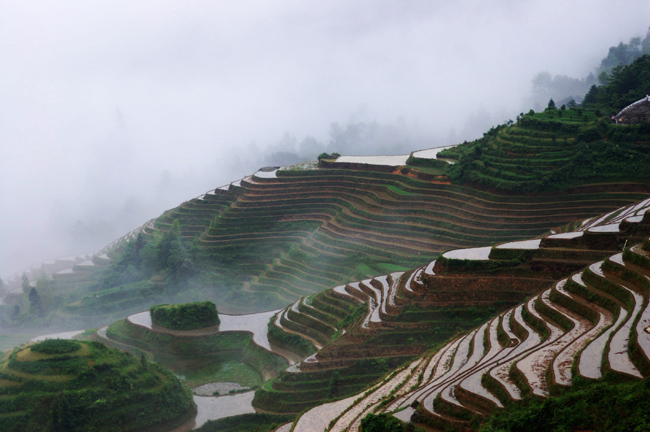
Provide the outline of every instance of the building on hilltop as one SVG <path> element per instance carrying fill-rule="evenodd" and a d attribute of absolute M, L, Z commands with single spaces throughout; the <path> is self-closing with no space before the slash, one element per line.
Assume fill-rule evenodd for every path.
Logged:
<path fill-rule="evenodd" d="M 650 96 L 647 96 L 629 105 L 621 110 L 616 116 L 616 124 L 632 124 L 644 121 L 650 121 Z"/>

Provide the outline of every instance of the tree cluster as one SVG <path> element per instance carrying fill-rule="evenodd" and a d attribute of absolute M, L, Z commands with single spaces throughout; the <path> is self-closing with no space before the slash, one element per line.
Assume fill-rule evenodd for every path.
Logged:
<path fill-rule="evenodd" d="M 220 322 L 216 306 L 213 302 L 207 301 L 172 305 L 167 304 L 152 306 L 150 310 L 152 321 L 154 323 L 170 329 L 187 330 L 203 328 L 218 325 Z"/>
<path fill-rule="evenodd" d="M 603 59 L 598 67 L 586 77 L 580 79 L 562 75 L 553 76 L 547 71 L 538 73 L 532 80 L 532 92 L 533 104 L 540 106 L 551 98 L 563 104 L 574 98 L 579 99 L 584 95 L 590 92 L 595 87 L 609 84 L 614 78 L 614 74 L 617 68 L 631 64 L 640 57 L 650 54 L 650 30 L 645 38 L 637 37 L 632 38 L 627 44 L 622 42 L 615 46 L 610 47 L 607 56 Z"/>
<path fill-rule="evenodd" d="M 627 66 L 618 66 L 613 69 L 607 84 L 599 86 L 593 85 L 583 100 L 583 106 L 590 107 L 601 107 L 615 112 L 636 101 L 650 94 L 650 55 L 645 55 L 638 58 L 631 64 Z"/>

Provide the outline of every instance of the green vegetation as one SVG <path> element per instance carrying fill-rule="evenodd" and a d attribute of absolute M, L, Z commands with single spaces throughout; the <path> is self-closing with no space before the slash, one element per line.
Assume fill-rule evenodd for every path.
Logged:
<path fill-rule="evenodd" d="M 318 161 L 325 159 L 326 160 L 334 160 L 341 156 L 340 154 L 335 152 L 335 153 L 330 154 L 323 152 L 317 156 Z"/>
<path fill-rule="evenodd" d="M 621 42 L 616 46 L 609 47 L 608 55 L 602 59 L 601 63 L 597 70 L 598 77 L 601 83 L 605 83 L 610 79 L 608 76 L 603 80 L 601 73 L 610 74 L 617 66 L 628 65 L 643 55 L 650 54 L 650 38 L 632 37 L 627 44 L 622 42 Z"/>
<path fill-rule="evenodd" d="M 77 351 L 81 348 L 81 344 L 78 342 L 73 340 L 55 339 L 46 340 L 30 347 L 31 351 L 44 354 L 49 354 L 53 355 L 60 354 L 66 354 L 71 353 Z"/>
<path fill-rule="evenodd" d="M 240 384 L 242 387 L 255 388 L 261 385 L 263 381 L 262 377 L 259 371 L 246 364 L 235 361 L 219 361 L 218 359 L 214 362 L 198 368 L 193 367 L 184 367 L 179 371 L 182 371 L 182 382 L 189 387 L 194 387 L 203 383 L 214 382 L 230 382 Z"/>
<path fill-rule="evenodd" d="M 198 329 L 213 326 L 220 324 L 216 306 L 213 302 L 207 301 L 203 302 L 188 303 L 176 305 L 171 305 L 167 304 L 152 306 L 150 310 L 152 322 L 166 328 L 180 330 L 185 330 Z"/>
<path fill-rule="evenodd" d="M 632 63 L 640 57 L 644 55 L 650 54 L 650 38 L 634 37 L 627 43 L 620 42 L 618 45 L 610 47 L 607 55 L 596 69 L 585 77 L 580 79 L 569 77 L 565 75 L 557 75 L 553 76 L 548 72 L 544 71 L 537 74 L 532 81 L 533 86 L 532 97 L 535 106 L 542 106 L 551 98 L 572 108 L 577 105 L 574 99 L 579 99 L 589 91 L 590 87 L 594 87 L 598 84 L 605 85 L 610 82 L 612 73 L 618 68 Z"/>
<path fill-rule="evenodd" d="M 176 373 L 185 377 L 184 383 L 189 387 L 193 387 L 225 378 L 234 378 L 238 371 L 244 374 L 239 378 L 231 380 L 246 386 L 254 386 L 260 384 L 266 377 L 275 375 L 288 366 L 287 362 L 281 357 L 255 344 L 250 333 L 232 331 L 200 336 L 187 337 L 155 332 L 140 326 L 134 326 L 124 319 L 109 326 L 107 333 L 110 339 L 119 343 L 121 348 L 128 349 L 138 354 L 143 351 L 151 353 L 155 361 L 171 369 Z"/>
<path fill-rule="evenodd" d="M 628 66 L 619 66 L 614 68 L 605 85 L 598 87 L 593 85 L 585 97 L 583 105 L 587 107 L 594 107 L 615 110 L 614 114 L 626 106 L 646 96 L 650 91 L 650 73 L 648 70 L 650 63 L 650 55 L 644 55 L 636 60 Z"/>
<path fill-rule="evenodd" d="M 327 369 L 311 372 L 292 373 L 284 372 L 272 381 L 266 383 L 256 391 L 253 406 L 273 412 L 280 413 L 297 414 L 308 408 L 330 401 L 340 399 L 362 391 L 366 387 L 386 375 L 404 362 L 404 357 L 389 357 L 385 358 L 360 358 L 344 369 Z"/>
<path fill-rule="evenodd" d="M 252 414 L 246 414 L 228 417 L 222 419 L 209 421 L 196 430 L 199 432 L 259 432 L 272 431 L 281 425 L 294 419 L 294 415 L 275 415 L 263 413 L 256 413 Z"/>
<path fill-rule="evenodd" d="M 348 297 L 335 297 L 330 289 L 314 297 L 311 301 L 312 308 L 299 308 L 302 315 L 315 317 L 317 311 L 321 312 L 322 319 L 327 319 L 326 315 L 338 317 L 332 324 L 339 330 L 318 354 L 323 369 L 296 372 L 283 372 L 275 379 L 258 390 L 253 405 L 266 411 L 276 412 L 297 413 L 306 408 L 335 399 L 343 398 L 360 391 L 408 360 L 448 340 L 456 334 L 478 325 L 504 308 L 505 304 L 496 303 L 479 307 L 450 306 L 442 307 L 412 304 L 405 305 L 400 314 L 389 318 L 391 325 L 376 331 L 360 330 L 360 324 L 367 311 L 367 304 L 354 302 Z M 310 327 L 296 327 L 291 329 L 307 335 Z M 301 342 L 306 340 L 296 335 L 287 334 Z M 269 330 L 281 331 L 270 322 Z M 331 360 L 336 369 L 332 370 L 327 362 Z M 297 352 L 291 345 L 286 347 L 291 350 Z"/>
<path fill-rule="evenodd" d="M 425 158 L 421 158 L 415 157 L 412 152 L 411 154 L 405 163 L 409 166 L 429 168 L 434 168 L 438 169 L 443 170 L 449 165 L 447 162 L 441 160 L 435 159 Z"/>
<path fill-rule="evenodd" d="M 362 432 L 404 432 L 408 430 L 405 424 L 398 419 L 389 414 L 381 413 L 383 414 L 375 414 L 369 413 L 362 419 L 360 424 Z"/>
<path fill-rule="evenodd" d="M 459 162 L 447 169 L 450 179 L 462 184 L 476 184 L 505 191 L 549 192 L 589 183 L 599 184 L 618 182 L 631 182 L 646 183 L 650 175 L 650 146 L 637 144 L 650 141 L 650 128 L 647 123 L 622 127 L 611 123 L 609 117 L 631 103 L 643 98 L 650 90 L 650 56 L 644 55 L 628 66 L 621 66 L 614 68 L 607 84 L 599 87 L 594 85 L 584 99 L 583 106 L 557 110 L 551 102 L 545 112 L 520 114 L 515 123 L 508 123 L 491 128 L 481 139 L 439 152 L 439 158 L 456 158 Z"/>
<path fill-rule="evenodd" d="M 97 342 L 51 340 L 15 349 L 0 367 L 0 429 L 4 431 L 70 431 L 83 430 L 104 431 L 167 430 L 188 420 L 194 415 L 196 409 L 191 397 L 173 374 L 159 365 L 140 360 L 129 354 L 109 348 Z"/>
<path fill-rule="evenodd" d="M 598 184 L 620 182 L 634 182 L 645 183 L 649 177 L 648 164 L 650 160 L 650 147 L 636 145 L 637 142 L 650 140 L 650 128 L 643 124 L 622 127 L 612 124 L 608 119 L 588 120 L 588 116 L 594 116 L 594 111 L 587 111 L 583 118 L 587 122 L 580 126 L 571 124 L 572 116 L 566 116 L 561 120 L 550 120 L 547 113 L 528 115 L 521 118 L 517 125 L 509 128 L 501 127 L 494 128 L 482 138 L 456 150 L 457 154 L 461 154 L 459 161 L 448 169 L 449 176 L 456 182 L 465 183 L 469 182 L 506 191 L 549 192 L 589 183 Z M 526 146 L 532 137 L 524 132 L 531 130 L 544 131 L 546 144 L 535 153 L 533 148 Z M 514 163 L 513 154 L 525 159 Z"/>
<path fill-rule="evenodd" d="M 437 307 L 433 306 L 425 307 L 411 304 L 404 308 L 396 321 L 407 323 L 420 323 L 429 325 L 433 329 L 429 331 L 437 333 L 437 336 L 432 343 L 440 343 L 448 339 L 455 333 L 461 332 L 477 326 L 486 321 L 512 304 L 496 302 L 492 304 L 479 306 L 441 306 Z"/>
<path fill-rule="evenodd" d="M 612 378 L 599 382 L 590 382 L 585 380 L 577 382 L 562 395 L 543 399 L 529 399 L 523 403 L 516 404 L 505 410 L 498 411 L 480 428 L 481 432 L 541 432 L 586 430 L 597 431 L 645 431 L 650 425 L 650 380 L 630 382 L 621 382 L 620 377 Z"/>
<path fill-rule="evenodd" d="M 271 343 L 280 348 L 287 349 L 300 355 L 305 356 L 313 354 L 316 350 L 312 343 L 306 339 L 298 335 L 285 332 L 273 324 L 275 319 L 273 316 L 268 323 L 268 338 Z"/>

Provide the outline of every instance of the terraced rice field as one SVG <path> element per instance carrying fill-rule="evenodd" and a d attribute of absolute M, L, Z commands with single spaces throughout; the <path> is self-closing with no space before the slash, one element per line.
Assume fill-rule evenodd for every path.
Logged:
<path fill-rule="evenodd" d="M 507 127 L 503 125 L 495 127 L 478 140 L 441 152 L 440 157 L 456 159 L 460 168 L 451 170 L 451 177 L 503 190 L 522 191 L 547 191 L 558 186 L 574 184 L 578 182 L 628 181 L 633 178 L 646 183 L 638 168 L 628 171 L 625 164 L 616 167 L 615 157 L 611 152 L 610 135 L 616 133 L 615 128 L 590 138 L 585 136 L 595 129 L 598 120 L 592 111 L 578 113 L 574 110 L 568 110 L 557 117 L 551 112 L 525 114 L 513 125 Z M 648 150 L 639 148 L 633 143 L 637 140 L 647 140 L 647 132 L 640 132 L 637 137 L 621 142 L 627 151 L 635 152 L 631 159 L 646 159 Z M 595 171 L 585 163 L 591 157 L 606 161 L 607 168 Z M 584 147 L 589 142 L 589 148 Z"/>
<path fill-rule="evenodd" d="M 299 300 L 279 313 L 273 324 L 282 330 L 299 335 L 312 342 L 319 352 L 303 360 L 299 366 L 290 368 L 270 384 L 259 391 L 254 406 L 267 411 L 284 412 L 296 412 L 335 396 L 342 397 L 373 382 L 392 367 L 423 352 L 426 348 L 424 341 L 431 336 L 431 327 L 426 325 L 417 327 L 398 325 L 398 319 L 404 300 L 398 293 L 403 283 L 403 272 L 396 272 L 388 275 L 336 287 L 311 298 L 309 303 Z M 401 346 L 405 341 L 408 346 Z"/>
<path fill-rule="evenodd" d="M 409 155 L 398 155 L 396 156 L 342 156 L 337 159 L 335 163 L 350 163 L 363 164 L 376 165 L 397 166 L 401 166 L 405 165 Z"/>
<path fill-rule="evenodd" d="M 342 169 L 301 170 L 261 172 L 187 202 L 159 217 L 150 233 L 170 230 L 174 220 L 179 220 L 182 236 L 189 241 L 198 235 L 201 246 L 211 258 L 214 270 L 231 276 L 233 294 L 225 299 L 231 312 L 250 312 L 263 303 L 266 308 L 281 307 L 302 297 L 354 280 L 359 281 L 382 274 L 388 264 L 403 270 L 428 263 L 447 250 L 518 240 L 522 238 L 538 236 L 559 225 L 605 213 L 642 198 L 643 194 L 613 191 L 532 197 L 496 194 L 465 187 L 422 180 L 398 174 Z"/>
<path fill-rule="evenodd" d="M 356 431 L 366 413 L 391 413 L 401 419 L 434 428 L 464 429 L 473 418 L 481 419 L 530 395 L 544 397 L 572 384 L 576 374 L 590 380 L 600 379 L 604 373 L 612 373 L 634 379 L 650 376 L 650 254 L 650 240 L 616 253 L 608 254 L 606 249 L 599 250 L 606 257 L 554 283 L 547 289 L 468 332 L 454 338 L 434 353 L 415 358 L 365 392 L 348 398 L 329 413 L 318 407 L 304 413 L 296 423 L 327 425 L 326 431 Z M 382 306 L 403 308 L 405 299 L 425 289 L 430 282 L 418 282 L 414 275 L 429 275 L 430 280 L 444 276 L 434 271 L 437 265 L 433 262 L 415 270 L 398 285 L 396 296 L 392 297 L 390 278 L 378 278 L 333 289 L 337 296 L 358 299 L 367 306 L 366 313 L 352 333 L 380 332 L 391 325 L 389 316 L 384 314 Z M 614 217 L 628 218 L 642 208 L 638 218 L 621 225 L 618 231 L 596 231 L 598 236 L 638 239 L 640 232 L 650 236 L 650 217 L 644 216 L 650 208 L 646 202 L 641 206 L 632 205 L 582 224 L 581 228 L 586 237 L 573 235 L 549 235 L 539 240 L 502 246 L 502 250 L 527 250 L 539 255 L 566 254 L 567 242 L 574 242 L 570 248 L 584 249 L 594 227 L 611 225 Z M 491 261 L 490 255 L 454 252 L 450 258 L 463 261 Z M 313 363 L 334 361 L 325 354 L 332 343 L 310 359 Z"/>

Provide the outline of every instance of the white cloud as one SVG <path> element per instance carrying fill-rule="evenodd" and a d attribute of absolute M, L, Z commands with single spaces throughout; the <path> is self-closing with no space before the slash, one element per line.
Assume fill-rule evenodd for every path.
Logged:
<path fill-rule="evenodd" d="M 370 118 L 389 123 L 400 117 L 425 127 L 434 135 L 447 136 L 452 128 L 460 132 L 470 113 L 482 105 L 496 118 L 504 112 L 518 112 L 533 75 L 542 70 L 575 76 L 585 75 L 607 52 L 608 47 L 645 33 L 650 7 L 646 1 L 630 1 L 620 8 L 605 0 L 525 0 L 462 0 L 455 2 L 384 0 L 309 2 L 281 1 L 0 1 L 0 142 L 2 223 L 0 229 L 0 276 L 33 262 L 76 251 L 69 234 L 79 220 L 87 227 L 104 220 L 117 234 L 177 203 L 254 170 L 257 160 L 245 150 L 253 140 L 261 150 L 276 142 L 288 130 L 300 140 L 308 134 L 326 142 L 329 123 L 345 121 L 365 103 Z M 239 150 L 242 166 L 228 164 Z M 160 181 L 166 169 L 170 174 L 166 183 Z M 126 223 L 123 208 L 131 208 Z M 165 183 L 168 194 L 159 192 Z"/>

